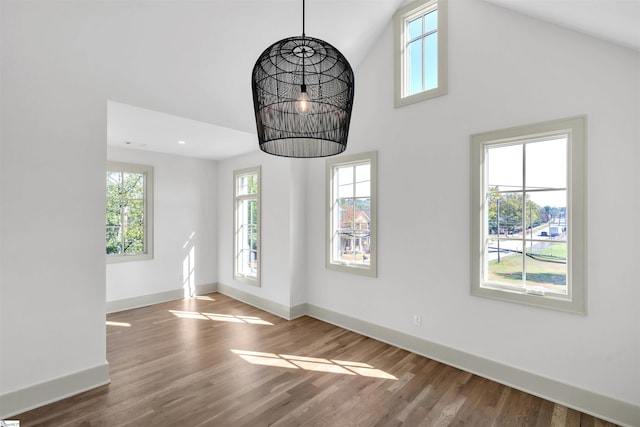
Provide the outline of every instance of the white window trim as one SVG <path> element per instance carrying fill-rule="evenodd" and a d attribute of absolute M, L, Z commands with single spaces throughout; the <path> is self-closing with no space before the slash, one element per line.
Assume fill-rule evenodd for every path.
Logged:
<path fill-rule="evenodd" d="M 107 161 L 107 171 L 141 173 L 145 174 L 144 185 L 144 242 L 145 252 L 137 254 L 106 254 L 106 264 L 123 262 L 149 260 L 153 259 L 153 230 L 154 192 L 153 188 L 154 184 L 154 172 L 152 166 L 120 162 Z"/>
<path fill-rule="evenodd" d="M 261 211 L 262 207 L 261 196 L 261 188 L 262 184 L 261 171 L 261 166 L 256 166 L 239 170 L 235 170 L 233 174 L 233 247 L 232 265 L 233 276 L 235 280 L 253 285 L 259 287 L 261 286 L 261 256 L 262 252 L 261 247 Z M 256 261 L 257 269 L 256 277 L 249 276 L 244 274 L 238 274 L 237 267 L 236 256 L 238 249 L 236 231 L 238 226 L 237 221 L 237 205 L 239 200 L 246 199 L 253 199 L 257 199 L 257 257 Z M 256 174 L 258 179 L 258 188 L 257 195 L 252 194 L 239 196 L 237 194 L 238 176 Z"/>
<path fill-rule="evenodd" d="M 354 273 L 372 277 L 377 277 L 377 179 L 377 151 L 372 151 L 359 154 L 347 155 L 328 158 L 326 162 L 326 231 L 325 236 L 326 242 L 325 264 L 327 269 L 343 272 Z M 331 255 L 333 228 L 333 219 L 334 217 L 332 209 L 333 203 L 333 171 L 335 167 L 353 164 L 363 163 L 364 162 L 370 163 L 370 194 L 371 204 L 370 241 L 369 266 L 349 264 L 337 263 L 332 262 L 332 253 Z"/>
<path fill-rule="evenodd" d="M 447 94 L 448 86 L 448 0 L 418 0 L 408 4 L 397 11 L 394 17 L 394 65 L 395 107 L 398 108 Z M 406 23 L 412 17 L 430 9 L 438 9 L 438 84 L 436 88 L 411 95 L 405 96 L 407 84 L 406 79 L 405 39 Z"/>
<path fill-rule="evenodd" d="M 471 294 L 474 295 L 582 314 L 587 312 L 587 198 L 586 168 L 587 164 L 586 133 L 587 125 L 585 116 L 576 117 L 517 127 L 473 135 L 471 137 L 471 231 L 472 235 L 471 256 Z M 507 142 L 528 140 L 562 134 L 568 136 L 567 159 L 568 215 L 568 236 L 567 240 L 569 261 L 567 274 L 568 282 L 568 295 L 548 294 L 540 295 L 483 284 L 484 270 L 484 232 L 486 225 L 483 213 L 486 201 L 483 196 L 486 185 L 486 175 L 484 169 L 484 158 L 487 146 Z"/>

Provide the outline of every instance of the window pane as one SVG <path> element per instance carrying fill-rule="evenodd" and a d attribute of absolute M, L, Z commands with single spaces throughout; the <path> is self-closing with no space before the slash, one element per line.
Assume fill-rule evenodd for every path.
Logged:
<path fill-rule="evenodd" d="M 555 240 L 565 240 L 568 225 L 567 220 L 567 190 L 560 191 L 547 191 L 531 192 L 527 193 L 531 201 L 534 205 L 533 215 L 533 220 L 535 229 L 534 234 L 536 234 L 541 238 L 551 238 Z M 539 224 L 536 226 L 536 216 L 535 209 L 538 209 Z"/>
<path fill-rule="evenodd" d="M 353 197 L 354 193 L 354 188 L 353 184 L 349 183 L 350 184 L 340 185 L 338 189 L 338 197 Z"/>
<path fill-rule="evenodd" d="M 502 237 L 521 238 L 521 234 L 523 229 L 522 206 L 522 193 L 512 193 L 502 194 L 490 193 L 487 200 L 488 213 L 487 217 L 489 234 L 498 234 Z"/>
<path fill-rule="evenodd" d="M 144 251 L 144 247 L 143 242 L 142 240 L 127 240 L 129 241 L 125 241 L 124 248 L 124 253 L 129 254 L 134 254 L 141 253 Z"/>
<path fill-rule="evenodd" d="M 140 221 L 140 223 L 143 219 L 144 213 L 144 202 L 141 200 L 127 200 L 124 207 L 125 219 L 127 222 Z"/>
<path fill-rule="evenodd" d="M 370 165 L 366 165 L 360 165 L 356 167 L 356 197 L 370 197 Z"/>
<path fill-rule="evenodd" d="M 338 174 L 338 182 L 340 185 L 345 184 L 349 184 L 353 182 L 353 166 L 342 166 L 344 167 L 339 167 L 337 168 Z"/>
<path fill-rule="evenodd" d="M 338 215 L 339 225 L 338 229 L 340 233 L 346 232 L 350 232 L 352 228 L 354 219 L 354 199 L 350 198 L 344 199 L 338 199 L 338 205 L 339 213 Z"/>
<path fill-rule="evenodd" d="M 139 253 L 144 252 L 144 225 L 141 219 L 140 221 L 129 221 L 124 229 L 124 251 L 129 254 L 134 253 Z"/>
<path fill-rule="evenodd" d="M 526 155 L 526 183 L 528 189 L 547 188 L 565 188 L 567 176 L 567 139 L 565 137 L 557 139 L 529 143 L 525 145 Z"/>
<path fill-rule="evenodd" d="M 144 175 L 137 173 L 123 173 L 123 180 L 122 184 L 123 192 L 123 197 L 127 198 L 144 199 Z"/>
<path fill-rule="evenodd" d="M 370 181 L 366 181 L 362 182 L 358 182 L 356 185 L 356 196 L 359 197 L 366 197 L 370 196 Z"/>
<path fill-rule="evenodd" d="M 248 194 L 247 193 L 247 184 L 246 177 L 244 176 L 238 176 L 237 179 L 236 195 Z"/>
<path fill-rule="evenodd" d="M 107 200 L 106 223 L 109 226 L 120 225 L 122 217 L 121 214 L 121 209 L 120 204 L 117 199 L 116 201 L 111 200 Z"/>
<path fill-rule="evenodd" d="M 491 282 L 498 283 L 523 286 L 522 274 L 523 266 L 523 257 L 522 253 L 506 247 L 508 243 L 514 242 L 496 241 L 489 241 L 487 245 L 486 254 L 487 271 L 488 275 L 487 279 Z"/>
<path fill-rule="evenodd" d="M 567 190 L 561 190 L 559 191 L 531 191 L 527 192 L 528 198 L 538 205 L 542 207 L 548 206 L 549 207 L 555 207 L 561 210 L 566 213 L 567 199 Z M 557 217 L 559 215 L 557 212 L 553 214 Z"/>
<path fill-rule="evenodd" d="M 247 181 L 248 181 L 247 186 L 247 192 L 250 194 L 257 194 L 258 190 L 258 179 L 256 174 L 253 174 L 248 176 Z"/>
<path fill-rule="evenodd" d="M 247 215 L 246 220 L 246 224 L 249 224 L 255 226 L 257 223 L 257 216 L 258 204 L 257 200 L 247 200 L 249 201 L 245 201 L 244 209 L 246 209 L 246 213 Z"/>
<path fill-rule="evenodd" d="M 356 166 L 356 181 L 358 182 L 365 181 L 369 181 L 370 179 L 370 168 L 371 170 L 370 164 L 362 164 L 364 165 L 360 165 Z"/>
<path fill-rule="evenodd" d="M 424 20 L 424 30 L 425 34 L 435 30 L 437 29 L 437 14 L 438 12 L 439 11 L 435 10 L 425 15 Z"/>
<path fill-rule="evenodd" d="M 523 174 L 522 167 L 522 145 L 512 145 L 508 146 L 494 147 L 487 149 L 488 183 L 489 190 L 496 188 L 502 191 L 511 190 L 517 190 L 523 186 L 522 178 Z"/>
<path fill-rule="evenodd" d="M 488 210 L 487 221 L 487 230 L 489 235 L 498 236 L 507 236 L 508 232 L 505 226 L 506 225 L 504 220 L 505 216 L 503 213 L 505 203 L 502 195 L 495 193 L 490 193 L 487 197 L 487 206 Z"/>
<path fill-rule="evenodd" d="M 424 90 L 430 90 L 438 87 L 438 35 L 436 32 L 425 37 L 424 68 Z"/>
<path fill-rule="evenodd" d="M 422 38 L 408 44 L 408 77 L 409 95 L 421 92 L 422 90 L 422 51 L 423 53 L 422 44 Z"/>
<path fill-rule="evenodd" d="M 107 173 L 107 189 L 119 189 L 122 181 L 122 176 L 121 172 L 117 172 L 109 171 Z"/>
<path fill-rule="evenodd" d="M 539 287 L 563 294 L 567 294 L 567 243 L 534 242 L 532 248 L 528 245 L 525 265 L 526 273 L 526 286 Z"/>
<path fill-rule="evenodd" d="M 353 177 L 354 169 L 352 165 L 347 167 L 341 167 L 337 168 L 337 173 L 338 177 L 337 182 L 338 189 L 337 193 L 339 198 L 348 197 L 354 197 L 354 187 L 353 183 L 354 175 Z"/>
<path fill-rule="evenodd" d="M 252 174 L 250 175 L 243 175 L 238 177 L 238 185 L 236 194 L 241 195 L 256 194 L 257 192 L 258 184 L 257 179 L 257 175 Z"/>
<path fill-rule="evenodd" d="M 257 276 L 257 252 L 257 225 L 255 224 L 248 225 L 242 228 L 247 231 L 244 236 L 243 247 L 243 274 L 253 277 Z M 251 201 L 250 205 L 256 206 L 255 201 Z"/>
<path fill-rule="evenodd" d="M 530 199 L 528 193 L 526 197 L 526 202 L 524 214 L 524 220 L 525 238 L 528 239 L 534 238 L 544 228 L 546 224 L 543 223 L 541 216 L 541 211 L 540 206 L 535 203 Z"/>
<path fill-rule="evenodd" d="M 420 17 L 408 22 L 408 39 L 409 40 L 413 39 L 422 35 L 422 17 Z"/>
<path fill-rule="evenodd" d="M 371 218 L 370 219 L 371 213 L 370 207 L 371 203 L 371 199 L 367 197 L 363 198 L 357 198 L 355 202 L 354 227 L 359 230 L 363 233 L 368 235 L 369 233 Z"/>
<path fill-rule="evenodd" d="M 337 254 L 334 254 L 336 260 L 341 261 L 350 261 L 353 256 L 353 236 L 354 214 L 354 199 L 350 198 L 338 200 L 338 227 L 336 227 L 337 238 L 339 238 L 339 245 L 336 246 Z"/>
<path fill-rule="evenodd" d="M 119 254 L 122 252 L 122 248 L 121 241 L 122 243 L 121 230 L 121 226 L 106 226 L 106 254 Z"/>

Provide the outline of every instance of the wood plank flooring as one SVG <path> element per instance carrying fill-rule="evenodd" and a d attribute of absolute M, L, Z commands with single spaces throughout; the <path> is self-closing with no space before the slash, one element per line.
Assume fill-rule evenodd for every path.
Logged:
<path fill-rule="evenodd" d="M 107 356 L 111 369 L 110 384 L 13 417 L 21 421 L 21 427 L 38 426 L 248 426 L 510 426 L 614 426 L 609 423 L 389 345 L 308 317 L 287 321 L 218 293 L 214 293 L 191 300 L 181 300 L 107 315 Z"/>

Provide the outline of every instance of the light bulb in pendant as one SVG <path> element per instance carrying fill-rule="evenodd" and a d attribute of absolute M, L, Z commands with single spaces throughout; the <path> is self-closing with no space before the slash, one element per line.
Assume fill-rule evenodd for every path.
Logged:
<path fill-rule="evenodd" d="M 311 101 L 306 91 L 306 85 L 302 84 L 301 89 L 300 95 L 297 100 L 295 104 L 296 109 L 298 113 L 303 115 L 309 112 L 310 106 Z"/>

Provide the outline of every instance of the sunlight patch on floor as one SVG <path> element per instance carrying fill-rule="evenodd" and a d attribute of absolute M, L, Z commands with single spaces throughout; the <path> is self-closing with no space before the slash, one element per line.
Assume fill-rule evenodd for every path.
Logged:
<path fill-rule="evenodd" d="M 131 324 L 126 322 L 120 322 L 108 321 L 107 319 L 106 324 L 108 326 L 114 326 L 127 327 L 131 327 Z"/>
<path fill-rule="evenodd" d="M 177 317 L 182 318 L 217 321 L 222 322 L 239 323 L 259 325 L 273 325 L 273 323 L 264 320 L 258 317 L 228 314 L 211 313 L 187 311 L 171 310 L 168 311 Z"/>
<path fill-rule="evenodd" d="M 300 369 L 319 372 L 333 373 L 347 375 L 358 375 L 377 378 L 397 380 L 395 376 L 374 367 L 366 363 L 349 361 L 333 360 L 321 358 L 260 352 L 231 349 L 232 352 L 251 364 L 278 367 L 293 369 Z"/>

